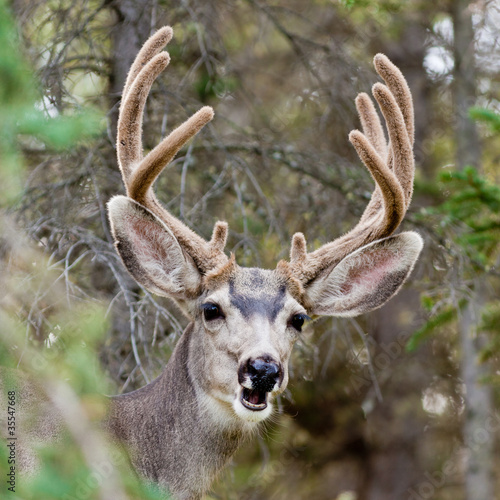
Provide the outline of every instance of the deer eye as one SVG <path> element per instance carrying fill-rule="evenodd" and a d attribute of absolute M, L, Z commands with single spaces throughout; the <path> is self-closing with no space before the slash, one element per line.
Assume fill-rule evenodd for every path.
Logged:
<path fill-rule="evenodd" d="M 211 303 L 207 303 L 202 305 L 203 312 L 205 320 L 210 321 L 217 319 L 222 319 L 225 317 L 220 307 L 216 304 Z"/>
<path fill-rule="evenodd" d="M 296 329 L 297 331 L 301 332 L 302 328 L 303 325 L 305 321 L 310 319 L 306 314 L 300 313 L 301 314 L 296 314 L 292 316 L 290 320 L 289 325 Z"/>

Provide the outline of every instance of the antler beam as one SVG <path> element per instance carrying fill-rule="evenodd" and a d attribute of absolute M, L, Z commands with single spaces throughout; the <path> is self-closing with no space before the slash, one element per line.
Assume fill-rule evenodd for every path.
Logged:
<path fill-rule="evenodd" d="M 368 169 L 376 183 L 376 187 L 368 204 L 359 222 L 349 233 L 307 254 L 305 237 L 301 232 L 293 235 L 291 251 L 291 265 L 294 275 L 304 284 L 310 282 L 324 270 L 335 266 L 346 256 L 358 248 L 374 241 L 391 235 L 397 228 L 403 219 L 411 200 L 413 187 L 414 171 L 413 145 L 414 141 L 414 119 L 412 97 L 406 81 L 399 69 L 384 54 L 377 54 L 374 59 L 374 66 L 387 85 L 376 83 L 371 90 L 380 108 L 386 123 L 389 140 L 387 145 L 382 126 L 372 101 L 367 94 L 361 92 L 356 99 L 356 105 L 364 132 L 356 130 L 350 132 L 349 138 L 360 158 Z"/>
<path fill-rule="evenodd" d="M 172 232 L 188 255 L 192 258 L 199 269 L 205 273 L 227 262 L 227 257 L 223 252 L 227 236 L 227 223 L 219 221 L 215 224 L 212 239 L 208 242 L 198 235 L 167 211 L 158 201 L 153 191 L 152 186 L 163 169 L 170 163 L 182 146 L 201 130 L 214 116 L 213 108 L 207 106 L 202 108 L 162 140 L 147 156 L 143 158 L 142 133 L 143 113 L 147 97 L 154 81 L 170 62 L 169 54 L 162 50 L 174 35 L 171 27 L 164 27 L 157 31 L 144 45 L 138 54 L 128 74 L 123 93 L 118 122 L 117 147 L 118 161 L 128 196 L 148 209 L 161 219 Z"/>

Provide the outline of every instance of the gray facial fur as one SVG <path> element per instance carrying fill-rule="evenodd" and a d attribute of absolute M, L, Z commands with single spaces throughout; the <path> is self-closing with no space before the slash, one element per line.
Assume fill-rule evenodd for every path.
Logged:
<path fill-rule="evenodd" d="M 230 279 L 229 286 L 229 293 L 231 305 L 239 310 L 246 320 L 254 315 L 261 315 L 267 317 L 272 323 L 283 307 L 285 300 L 286 286 L 273 279 L 273 272 L 257 268 L 241 268 L 242 272 L 238 273 L 237 278 Z"/>

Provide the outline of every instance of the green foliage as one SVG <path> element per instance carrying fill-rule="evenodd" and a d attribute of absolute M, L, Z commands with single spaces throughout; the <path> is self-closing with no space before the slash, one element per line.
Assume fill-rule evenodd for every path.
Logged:
<path fill-rule="evenodd" d="M 8 263 L 1 261 L 0 286 L 4 295 L 0 303 L 0 421 L 4 422 L 6 411 L 6 396 L 9 391 L 16 391 L 16 431 L 19 437 L 35 449 L 40 460 L 39 472 L 31 477 L 16 463 L 16 491 L 9 495 L 12 499 L 35 500 L 114 498 L 108 494 L 103 495 L 101 487 L 111 481 L 116 482 L 129 498 L 143 498 L 153 500 L 160 498 L 158 494 L 141 484 L 129 469 L 126 457 L 100 434 L 101 421 L 106 414 L 107 400 L 102 394 L 114 392 L 100 368 L 98 352 L 108 327 L 104 307 L 89 298 L 77 300 L 62 283 L 67 277 L 62 266 L 50 262 L 38 249 L 32 247 L 4 216 L 0 221 L 0 249 L 10 255 Z M 39 402 L 48 399 L 51 408 L 57 408 L 63 417 L 63 431 L 57 440 L 48 439 L 42 440 L 38 430 L 39 421 L 37 409 Z M 6 478 L 8 464 L 7 447 L 3 445 L 0 449 L 0 474 Z M 16 456 L 19 461 L 21 443 Z M 26 400 L 36 394 L 36 400 Z"/>
<path fill-rule="evenodd" d="M 463 170 L 448 170 L 439 175 L 438 184 L 444 194 L 444 200 L 438 205 L 422 212 L 420 217 L 428 221 L 429 217 L 434 218 L 436 231 L 452 250 L 453 254 L 461 259 L 466 256 L 470 266 L 465 271 L 464 279 L 469 279 L 479 273 L 487 274 L 494 265 L 499 253 L 498 243 L 500 239 L 500 188 L 486 179 L 474 167 L 467 167 Z M 425 325 L 413 334 L 405 348 L 409 351 L 413 351 L 425 340 L 438 331 L 457 320 L 457 305 L 447 296 L 451 291 L 447 289 L 433 297 L 425 295 L 422 299 L 422 305 L 433 314 Z M 464 297 L 459 302 L 459 309 L 464 307 L 467 301 Z"/>
<path fill-rule="evenodd" d="M 0 152 L 0 204 L 12 202 L 18 195 L 21 188 L 23 175 L 22 162 L 18 154 L 17 144 L 22 135 L 28 136 L 37 143 L 37 147 L 62 149 L 74 145 L 75 141 L 86 136 L 91 136 L 100 131 L 99 121 L 100 115 L 94 110 L 79 110 L 72 116 L 60 116 L 54 111 L 52 116 L 42 110 L 42 97 L 38 92 L 31 70 L 21 55 L 22 51 L 13 22 L 5 0 L 0 0 Z"/>
<path fill-rule="evenodd" d="M 455 320 L 457 316 L 457 311 L 455 306 L 451 305 L 444 308 L 436 314 L 411 336 L 406 345 L 406 352 L 414 352 L 419 346 L 423 342 L 427 339 L 439 328 L 441 328 Z"/>
<path fill-rule="evenodd" d="M 447 195 L 445 201 L 430 212 L 441 218 L 440 230 L 445 232 L 449 227 L 460 228 L 456 234 L 455 241 L 470 257 L 475 262 L 486 267 L 490 265 L 498 250 L 498 243 L 500 236 L 500 188 L 483 177 L 472 167 L 467 167 L 462 171 L 448 171 L 441 174 L 439 179 Z"/>
<path fill-rule="evenodd" d="M 499 259 L 500 223 L 500 187 L 490 181 L 473 167 L 467 167 L 462 170 L 447 170 L 439 175 L 437 184 L 444 195 L 444 200 L 437 206 L 424 210 L 421 215 L 422 220 L 431 218 L 435 220 L 434 226 L 438 235 L 445 241 L 455 257 L 463 261 L 466 256 L 467 267 L 462 270 L 464 281 L 482 276 L 485 281 L 490 270 L 496 267 Z M 444 289 L 440 294 L 422 297 L 422 305 L 433 315 L 425 325 L 413 334 L 407 345 L 407 351 L 413 351 L 426 339 L 445 326 L 452 324 L 457 320 L 458 313 L 455 301 L 446 296 L 456 291 Z M 493 333 L 491 342 L 482 353 L 482 361 L 488 359 L 500 351 L 500 344 L 497 327 L 500 323 L 500 311 L 490 303 L 486 303 L 479 329 Z M 493 131 L 500 131 L 500 116 L 487 110 L 476 108 L 470 111 L 473 117 L 489 123 Z M 467 297 L 462 297 L 457 308 L 461 309 L 467 304 Z"/>
<path fill-rule="evenodd" d="M 71 291 L 71 278 L 65 271 L 63 265 L 51 263 L 39 248 L 34 248 L 5 213 L 0 210 L 0 286 L 2 293 L 0 304 L 0 422 L 5 423 L 8 392 L 16 392 L 15 410 L 17 441 L 15 491 L 7 491 L 6 479 L 9 468 L 9 449 L 4 445 L 0 447 L 0 473 L 3 479 L 1 495 L 17 500 L 89 499 L 116 498 L 105 490 L 107 484 L 116 484 L 123 493 L 122 498 L 160 499 L 160 494 L 141 484 L 127 466 L 127 458 L 100 434 L 101 421 L 106 413 L 107 400 L 101 394 L 113 392 L 99 366 L 98 350 L 108 329 L 104 308 L 91 298 L 77 298 Z M 4 0 L 0 0 L 0 201 L 7 206 L 19 195 L 24 174 L 19 146 L 21 142 L 37 149 L 61 149 L 75 146 L 76 141 L 88 138 L 99 131 L 99 116 L 95 111 L 83 109 L 69 109 L 64 117 L 52 110 L 50 114 L 42 110 L 42 97 L 39 93 L 32 72 L 22 57 L 15 27 Z M 37 414 L 38 406 L 44 399 L 62 415 L 63 427 L 59 440 L 41 439 Z M 39 471 L 30 477 L 20 466 L 22 439 L 26 447 L 36 451 L 40 464 Z M 30 401 L 29 393 L 37 393 L 36 401 Z"/>
<path fill-rule="evenodd" d="M 381 12 L 386 11 L 390 11 L 401 8 L 401 3 L 394 0 L 381 1 L 377 0 L 341 0 L 341 2 L 347 9 L 358 8 L 362 9 L 365 8 L 373 8 L 376 10 Z"/>
<path fill-rule="evenodd" d="M 234 91 L 238 86 L 238 81 L 233 77 L 226 77 L 219 75 L 209 75 L 208 72 L 203 72 L 195 83 L 195 88 L 197 92 L 200 102 L 207 103 L 209 102 L 211 98 L 222 98 L 226 94 Z"/>
<path fill-rule="evenodd" d="M 80 140 L 86 136 L 90 136 L 94 135 L 101 130 L 100 119 L 100 115 L 92 111 L 87 110 L 83 110 L 76 115 L 68 117 L 49 118 L 40 112 L 25 113 L 22 121 L 18 124 L 17 132 L 20 134 L 25 134 L 33 136 L 55 149 L 64 149 L 73 146 L 77 140 Z"/>
<path fill-rule="evenodd" d="M 484 362 L 494 357 L 500 353 L 500 303 L 496 300 L 486 305 L 483 311 L 481 326 L 481 330 L 489 334 L 490 342 L 482 349 L 480 360 Z"/>
<path fill-rule="evenodd" d="M 362 3 L 356 0 L 342 0 L 342 2 L 341 2 L 346 8 L 350 9 L 355 6 L 360 5 L 358 4 Z M 362 2 L 365 3 L 367 2 Z"/>
<path fill-rule="evenodd" d="M 482 108 L 472 108 L 470 111 L 470 115 L 473 119 L 487 123 L 490 127 L 493 132 L 500 132 L 500 115 L 490 110 Z"/>

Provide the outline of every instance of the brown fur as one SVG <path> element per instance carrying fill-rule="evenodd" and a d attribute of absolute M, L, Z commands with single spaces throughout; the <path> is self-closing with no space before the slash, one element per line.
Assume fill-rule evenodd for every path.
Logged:
<path fill-rule="evenodd" d="M 280 260 L 277 265 L 276 269 L 276 273 L 281 276 L 283 280 L 286 285 L 289 292 L 294 299 L 298 302 L 302 304 L 308 309 L 308 304 L 306 303 L 305 292 L 304 288 L 301 282 L 294 275 L 291 268 L 290 264 L 284 260 Z"/>
<path fill-rule="evenodd" d="M 248 269 L 237 266 L 233 256 L 222 269 L 205 278 L 204 290 L 197 299 L 189 299 L 192 322 L 183 334 L 162 374 L 154 381 L 138 391 L 112 398 L 108 427 L 115 436 L 129 448 L 133 465 L 138 472 L 171 492 L 175 498 L 198 499 L 245 438 L 251 434 L 260 420 L 246 414 L 240 415 L 233 407 L 240 405 L 235 394 L 239 389 L 238 366 L 244 366 L 249 359 L 261 356 L 271 356 L 280 362 L 283 372 L 280 384 L 272 393 L 276 395 L 285 389 L 288 379 L 288 361 L 296 336 L 289 324 L 290 316 L 303 310 L 289 292 L 299 285 L 289 273 L 287 263 L 279 264 L 277 270 Z M 201 304 L 215 301 L 226 315 L 226 319 L 207 326 L 202 319 Z"/>
<path fill-rule="evenodd" d="M 190 344 L 195 342 L 192 323 L 180 339 L 164 371 L 156 380 L 137 391 L 112 398 L 108 427 L 130 450 L 132 464 L 139 473 L 169 491 L 178 499 L 199 499 L 209 487 L 213 479 L 234 453 L 249 431 L 242 422 L 225 425 L 211 425 L 211 417 L 197 399 L 197 388 L 192 376 L 198 371 Z"/>
<path fill-rule="evenodd" d="M 235 275 L 237 266 L 236 264 L 235 255 L 232 253 L 230 259 L 219 267 L 211 271 L 204 276 L 203 280 L 203 284 L 206 290 L 216 289 L 229 282 L 230 279 Z"/>
<path fill-rule="evenodd" d="M 228 226 L 227 222 L 219 221 L 214 225 L 213 233 L 210 241 L 210 245 L 214 260 L 219 253 L 223 253 L 226 244 L 228 233 Z"/>

